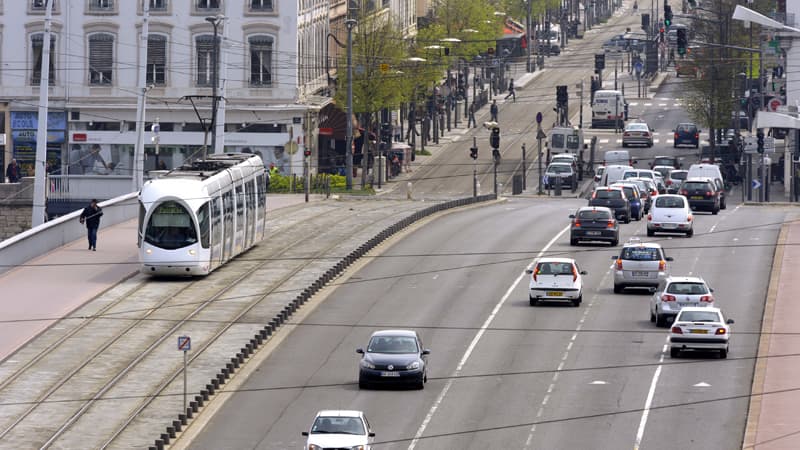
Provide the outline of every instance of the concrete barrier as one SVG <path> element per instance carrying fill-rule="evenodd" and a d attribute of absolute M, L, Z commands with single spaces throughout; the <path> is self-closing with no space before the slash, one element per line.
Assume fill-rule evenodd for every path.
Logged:
<path fill-rule="evenodd" d="M 0 273 L 7 271 L 32 259 L 85 236 L 86 232 L 86 227 L 78 221 L 81 211 L 75 211 L 33 228 L 0 242 Z M 138 193 L 134 192 L 98 203 L 103 209 L 102 226 L 108 226 L 115 225 L 135 218 L 138 214 Z"/>

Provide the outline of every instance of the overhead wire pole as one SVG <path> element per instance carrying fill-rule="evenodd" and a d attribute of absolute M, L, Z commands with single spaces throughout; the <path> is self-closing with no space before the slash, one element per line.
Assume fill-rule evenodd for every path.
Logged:
<path fill-rule="evenodd" d="M 217 58 L 220 62 L 219 68 L 216 72 L 217 90 L 219 91 L 217 107 L 214 109 L 218 112 L 214 122 L 215 135 L 214 133 L 214 147 L 215 152 L 225 153 L 225 139 L 224 126 L 226 122 L 226 94 L 227 80 L 228 58 L 229 51 L 222 51 Z M 228 22 L 228 17 L 222 16 L 223 26 L 223 31 L 221 40 L 219 44 L 219 49 L 230 48 L 230 42 L 228 39 L 228 31 L 230 27 L 225 26 L 224 22 Z"/>
<path fill-rule="evenodd" d="M 218 98 L 217 92 L 219 75 L 218 71 L 219 47 L 218 27 L 224 18 L 221 14 L 213 17 L 206 17 L 205 20 L 211 24 L 213 28 L 212 67 L 212 108 L 211 131 L 211 138 L 212 154 L 217 152 L 217 120 Z"/>
<path fill-rule="evenodd" d="M 348 18 L 345 22 L 347 29 L 347 122 L 346 142 L 345 157 L 345 164 L 346 188 L 348 191 L 353 189 L 353 102 L 352 61 L 352 31 L 358 22 L 354 19 Z M 348 15 L 351 13 L 348 8 Z"/>
<path fill-rule="evenodd" d="M 38 109 L 36 147 L 34 173 L 35 177 L 31 227 L 35 227 L 44 223 L 46 212 L 46 190 L 45 186 L 46 178 L 47 133 L 49 98 L 49 80 L 50 58 L 52 8 L 53 0 L 46 1 L 45 23 L 40 71 L 40 95 Z"/>
<path fill-rule="evenodd" d="M 138 85 L 139 95 L 137 103 L 136 144 L 134 152 L 134 161 L 132 177 L 132 185 L 133 191 L 139 191 L 143 185 L 144 163 L 144 136 L 147 88 L 146 84 L 147 68 L 147 49 L 149 30 L 149 1 L 144 0 L 143 3 L 143 24 L 139 44 L 139 81 Z"/>

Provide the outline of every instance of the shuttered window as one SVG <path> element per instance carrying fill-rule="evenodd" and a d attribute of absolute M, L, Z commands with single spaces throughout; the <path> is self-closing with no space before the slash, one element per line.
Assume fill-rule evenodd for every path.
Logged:
<path fill-rule="evenodd" d="M 214 38 L 210 35 L 204 35 L 196 38 L 197 58 L 197 86 L 211 86 L 213 78 L 213 54 Z"/>
<path fill-rule="evenodd" d="M 113 51 L 114 43 L 114 36 L 106 33 L 99 33 L 89 36 L 89 83 L 92 85 L 104 85 L 111 84 L 114 55 Z"/>
<path fill-rule="evenodd" d="M 254 11 L 260 11 L 258 12 L 269 11 L 273 11 L 273 0 L 250 0 L 250 9 Z"/>
<path fill-rule="evenodd" d="M 147 66 L 147 71 L 146 82 L 149 84 L 164 85 L 166 81 L 165 79 L 166 63 L 166 37 L 161 35 L 148 35 Z"/>
<path fill-rule="evenodd" d="M 39 85 L 41 81 L 41 74 L 43 51 L 43 47 L 44 33 L 31 35 L 31 41 L 33 68 L 31 80 L 31 85 Z M 50 55 L 49 66 L 49 85 L 55 85 L 55 36 L 51 35 Z"/>
<path fill-rule="evenodd" d="M 249 38 L 251 64 L 250 65 L 250 82 L 251 86 L 268 86 L 272 84 L 272 77 L 271 73 L 272 67 L 272 59 L 273 39 L 268 36 L 255 36 Z"/>

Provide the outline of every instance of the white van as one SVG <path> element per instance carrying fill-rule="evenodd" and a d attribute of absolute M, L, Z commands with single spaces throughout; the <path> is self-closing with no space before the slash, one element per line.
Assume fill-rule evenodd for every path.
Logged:
<path fill-rule="evenodd" d="M 713 180 L 720 191 L 720 209 L 726 209 L 726 197 L 724 187 L 724 179 L 718 166 L 714 164 L 694 164 L 691 165 L 687 174 L 687 178 L 709 178 Z"/>
<path fill-rule="evenodd" d="M 549 133 L 547 144 L 552 154 L 566 153 L 577 154 L 586 147 L 584 140 L 583 130 L 577 127 L 553 127 Z"/>
<path fill-rule="evenodd" d="M 622 180 L 625 171 L 633 169 L 633 167 L 629 165 L 610 165 L 606 167 L 601 179 L 600 186 L 609 186 L 614 183 Z"/>
<path fill-rule="evenodd" d="M 621 128 L 624 128 L 624 120 L 627 120 L 627 104 L 621 91 L 617 90 L 599 90 L 595 92 L 592 104 L 592 120 L 591 124 L 592 128 L 603 127 L 614 127 L 615 123 L 619 124 Z"/>
<path fill-rule="evenodd" d="M 629 150 L 609 150 L 604 153 L 603 160 L 603 165 L 633 165 L 635 162 L 630 155 Z"/>

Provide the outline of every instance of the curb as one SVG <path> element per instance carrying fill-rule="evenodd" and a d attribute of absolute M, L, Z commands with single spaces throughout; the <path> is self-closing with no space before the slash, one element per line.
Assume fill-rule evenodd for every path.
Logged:
<path fill-rule="evenodd" d="M 434 205 L 416 212 L 388 227 L 358 247 L 326 271 L 287 305 L 240 349 L 209 383 L 190 401 L 185 413 L 178 414 L 177 419 L 172 421 L 148 449 L 153 450 L 162 450 L 172 442 L 181 431 L 214 395 L 257 350 L 263 344 L 268 343 L 276 330 L 282 325 L 305 303 L 315 294 L 360 258 L 382 242 L 412 224 L 426 217 L 441 211 L 497 199 L 494 193 L 482 196 L 457 199 Z"/>
<path fill-rule="evenodd" d="M 777 299 L 777 293 L 779 286 L 779 281 L 783 263 L 784 247 L 788 234 L 788 227 L 785 223 L 781 228 L 774 255 L 762 320 L 761 333 L 759 340 L 753 379 L 751 386 L 750 399 L 742 449 L 755 448 L 763 394 L 771 337 L 770 333 L 764 334 L 764 330 L 771 330 L 773 324 L 775 304 Z"/>

